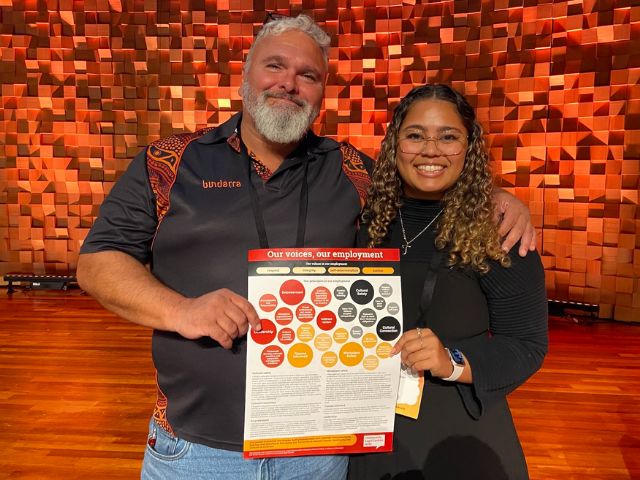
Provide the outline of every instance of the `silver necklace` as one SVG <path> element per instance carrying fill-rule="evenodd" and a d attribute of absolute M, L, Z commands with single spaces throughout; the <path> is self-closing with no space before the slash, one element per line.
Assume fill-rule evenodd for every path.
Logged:
<path fill-rule="evenodd" d="M 413 242 L 424 233 L 428 230 L 431 225 L 433 224 L 443 211 L 442 208 L 431 221 L 416 235 L 410 240 L 407 239 L 406 232 L 404 226 L 401 208 L 400 207 L 399 212 L 401 227 L 402 234 L 404 242 L 402 246 L 404 250 L 402 254 L 406 255 L 408 250 Z"/>

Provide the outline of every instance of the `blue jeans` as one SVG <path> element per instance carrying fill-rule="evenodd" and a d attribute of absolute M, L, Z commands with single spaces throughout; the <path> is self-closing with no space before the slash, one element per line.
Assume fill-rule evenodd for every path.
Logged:
<path fill-rule="evenodd" d="M 242 452 L 238 452 L 212 448 L 201 444 L 193 443 L 173 436 L 157 425 L 151 420 L 150 425 L 149 438 L 155 438 L 155 444 L 152 448 L 147 442 L 141 474 L 141 480 L 242 480 L 246 479 L 257 480 L 343 480 L 347 475 L 348 456 L 310 456 L 255 459 L 248 460 L 243 458 Z"/>

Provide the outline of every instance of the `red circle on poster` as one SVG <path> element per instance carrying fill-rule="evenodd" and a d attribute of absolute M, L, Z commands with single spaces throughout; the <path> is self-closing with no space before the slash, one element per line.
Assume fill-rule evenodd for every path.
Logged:
<path fill-rule="evenodd" d="M 276 327 L 274 323 L 267 319 L 261 319 L 261 324 L 262 328 L 259 332 L 252 329 L 251 334 L 252 339 L 257 343 L 263 345 L 270 343 L 275 339 L 277 332 Z"/>
<path fill-rule="evenodd" d="M 278 333 L 278 340 L 283 344 L 288 344 L 292 343 L 295 339 L 295 332 L 290 328 L 282 328 Z"/>
<path fill-rule="evenodd" d="M 277 367 L 283 363 L 284 357 L 284 353 L 283 349 L 276 345 L 270 345 L 262 350 L 261 357 L 262 363 L 269 368 L 273 368 Z"/>
<path fill-rule="evenodd" d="M 270 294 L 264 294 L 259 300 L 259 305 L 262 310 L 266 312 L 271 312 L 276 308 L 277 304 L 277 299 L 274 295 Z"/>
<path fill-rule="evenodd" d="M 331 294 L 328 288 L 321 286 L 314 289 L 311 293 L 311 300 L 316 306 L 321 307 L 325 307 L 330 303 L 331 299 Z"/>
<path fill-rule="evenodd" d="M 293 318 L 293 312 L 288 308 L 284 307 L 279 309 L 275 312 L 275 320 L 278 324 L 283 325 L 287 325 L 292 322 Z"/>
<path fill-rule="evenodd" d="M 291 279 L 286 281 L 281 285 L 279 293 L 281 298 L 283 302 L 289 305 L 295 305 L 299 303 L 304 299 L 305 291 L 304 287 L 300 281 Z"/>
<path fill-rule="evenodd" d="M 319 313 L 317 320 L 317 324 L 320 329 L 325 331 L 330 330 L 335 326 L 337 321 L 336 316 L 334 313 L 328 310 L 326 310 Z"/>
<path fill-rule="evenodd" d="M 308 322 L 312 321 L 315 315 L 315 310 L 313 306 L 307 303 L 305 303 L 298 306 L 296 310 L 296 317 L 302 322 Z"/>

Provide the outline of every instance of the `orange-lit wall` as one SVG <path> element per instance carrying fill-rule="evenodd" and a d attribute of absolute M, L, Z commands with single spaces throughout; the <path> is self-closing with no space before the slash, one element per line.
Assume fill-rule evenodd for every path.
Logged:
<path fill-rule="evenodd" d="M 640 6 L 632 0 L 538 1 L 514 0 L 425 2 L 360 1 L 180 0 L 98 0 L 18 1 L 0 0 L 0 272 L 73 273 L 79 248 L 108 190 L 142 146 L 167 134 L 221 123 L 241 107 L 238 89 L 243 58 L 267 11 L 311 14 L 335 37 L 324 108 L 316 131 L 349 141 L 374 156 L 392 109 L 411 87 L 428 81 L 447 82 L 466 93 L 477 108 L 504 184 L 529 204 L 540 238 L 550 298 L 599 304 L 601 317 L 640 321 L 640 253 L 638 196 L 640 164 Z"/>

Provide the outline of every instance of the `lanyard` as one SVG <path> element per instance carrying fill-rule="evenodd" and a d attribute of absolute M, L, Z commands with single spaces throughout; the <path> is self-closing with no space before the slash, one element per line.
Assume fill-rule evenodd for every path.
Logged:
<path fill-rule="evenodd" d="M 251 203 L 256 229 L 259 239 L 260 248 L 265 249 L 269 248 L 269 243 L 264 221 L 263 213 L 256 188 L 251 178 L 252 166 L 252 161 L 249 155 L 247 155 L 248 161 L 246 171 Z M 309 159 L 308 158 L 303 161 L 304 165 L 304 169 L 299 201 L 298 218 L 296 241 L 296 248 L 303 248 L 306 229 L 306 221 L 308 205 L 308 184 L 307 179 Z"/>
<path fill-rule="evenodd" d="M 425 279 L 422 293 L 420 301 L 418 323 L 421 328 L 425 328 L 427 326 L 424 319 L 426 314 L 428 311 L 432 301 L 435 285 L 437 280 L 438 270 L 441 264 L 445 251 L 441 250 L 435 249 L 430 262 Z"/>

